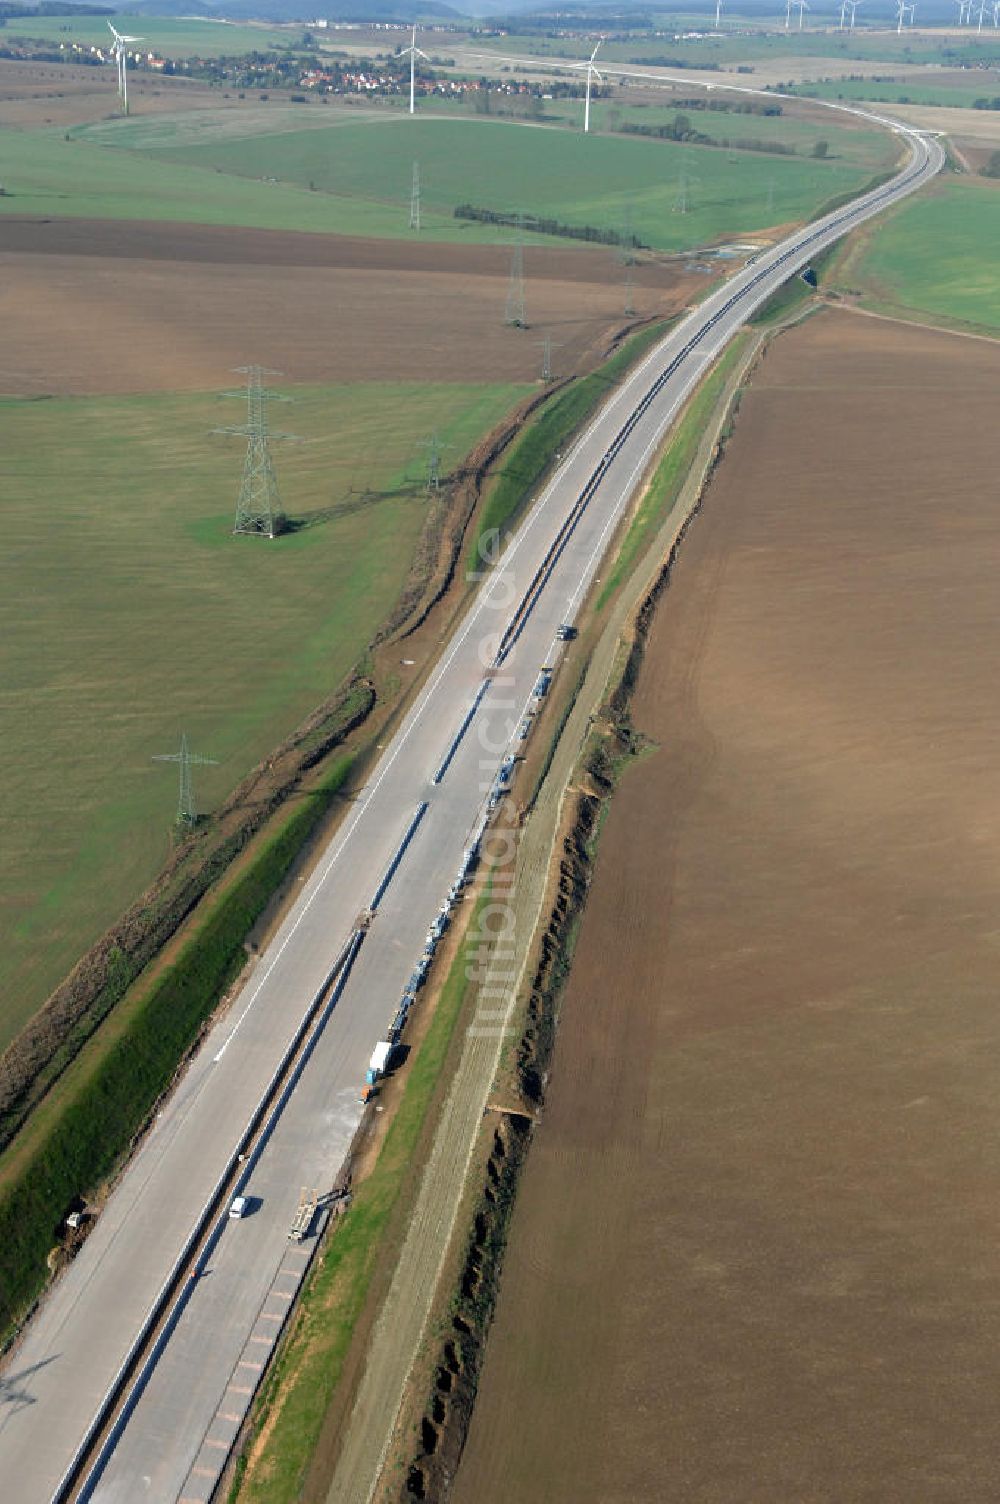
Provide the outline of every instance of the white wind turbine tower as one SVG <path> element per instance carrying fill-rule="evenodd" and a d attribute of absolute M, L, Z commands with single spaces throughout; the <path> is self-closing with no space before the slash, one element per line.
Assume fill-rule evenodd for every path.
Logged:
<path fill-rule="evenodd" d="M 855 20 L 857 7 L 861 2 L 861 0 L 847 0 L 850 11 L 849 31 L 853 32 L 855 28 Z"/>
<path fill-rule="evenodd" d="M 908 13 L 912 23 L 912 19 L 914 12 L 914 7 L 912 4 L 908 5 L 905 0 L 897 0 L 897 34 L 901 34 Z"/>
<path fill-rule="evenodd" d="M 141 41 L 142 38 L 118 33 L 114 26 L 108 21 L 108 25 L 113 37 L 112 53 L 116 60 L 118 80 L 118 90 L 123 114 L 128 114 L 127 79 L 127 49 L 126 44 Z"/>
<path fill-rule="evenodd" d="M 416 26 L 414 25 L 412 33 L 411 47 L 402 50 L 401 56 L 410 55 L 410 91 L 409 112 L 411 116 L 415 113 L 415 63 L 417 55 L 429 62 L 428 55 L 416 47 Z"/>
<path fill-rule="evenodd" d="M 722 0 L 716 0 L 715 28 L 717 32 L 720 28 L 721 20 L 721 8 Z"/>
<path fill-rule="evenodd" d="M 958 23 L 960 26 L 971 22 L 971 12 L 972 0 L 955 0 L 959 8 L 959 18 Z"/>
<path fill-rule="evenodd" d="M 602 37 L 595 46 L 588 61 L 584 63 L 572 65 L 578 69 L 586 68 L 586 81 L 584 127 L 584 132 L 589 133 L 590 108 L 592 83 L 595 77 L 599 83 L 604 81 L 594 64 L 594 59 L 603 41 Z"/>
<path fill-rule="evenodd" d="M 804 23 L 804 12 L 810 8 L 806 0 L 793 0 L 793 3 L 797 5 L 799 13 L 798 22 L 798 30 L 802 31 Z"/>
<path fill-rule="evenodd" d="M 1000 29 L 1000 0 L 993 0 L 993 29 Z"/>
<path fill-rule="evenodd" d="M 978 12 L 978 20 L 977 33 L 981 33 L 983 28 L 985 8 L 986 10 L 985 0 L 980 0 Z"/>

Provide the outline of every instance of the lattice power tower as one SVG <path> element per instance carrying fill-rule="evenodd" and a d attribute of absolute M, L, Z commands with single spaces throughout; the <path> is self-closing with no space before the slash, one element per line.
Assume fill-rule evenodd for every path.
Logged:
<path fill-rule="evenodd" d="M 216 765 L 216 760 L 204 757 L 190 751 L 186 734 L 182 734 L 180 748 L 177 753 L 155 755 L 153 760 L 178 763 L 179 767 L 179 791 L 176 824 L 183 830 L 192 830 L 197 822 L 197 814 L 194 796 L 191 769 L 193 765 Z"/>
<path fill-rule="evenodd" d="M 268 391 L 263 384 L 263 376 L 281 374 L 256 364 L 235 369 L 246 376 L 247 421 L 245 425 L 222 428 L 215 432 L 248 437 L 241 484 L 236 506 L 234 535 L 246 534 L 274 538 L 281 531 L 284 515 L 270 454 L 270 438 L 286 439 L 294 435 L 268 432 L 268 402 L 291 400 Z"/>
<path fill-rule="evenodd" d="M 513 248 L 504 321 L 506 325 L 519 328 L 526 328 L 523 246 L 523 218 L 518 215 L 517 226 L 517 237 Z"/>

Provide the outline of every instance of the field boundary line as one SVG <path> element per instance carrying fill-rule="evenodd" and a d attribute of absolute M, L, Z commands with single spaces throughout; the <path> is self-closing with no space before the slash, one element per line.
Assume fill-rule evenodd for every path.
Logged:
<path fill-rule="evenodd" d="M 844 312 L 861 317 L 888 322 L 896 325 L 924 330 L 929 332 L 995 344 L 1000 343 L 1000 334 L 995 335 L 956 328 L 950 323 L 933 324 L 924 320 L 912 319 L 867 308 L 855 303 L 829 300 L 825 305 L 832 310 Z"/>

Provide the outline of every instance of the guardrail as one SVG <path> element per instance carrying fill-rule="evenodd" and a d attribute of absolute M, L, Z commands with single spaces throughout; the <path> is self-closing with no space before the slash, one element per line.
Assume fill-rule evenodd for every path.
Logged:
<path fill-rule="evenodd" d="M 391 859 L 375 891 L 369 906 L 370 911 L 374 912 L 385 893 L 429 806 L 426 801 L 419 805 L 395 853 Z"/>
<path fill-rule="evenodd" d="M 460 725 L 456 734 L 449 746 L 443 759 L 433 776 L 431 781 L 434 786 L 439 785 L 444 777 L 489 687 L 490 680 L 486 679 L 477 692 L 472 704 Z"/>

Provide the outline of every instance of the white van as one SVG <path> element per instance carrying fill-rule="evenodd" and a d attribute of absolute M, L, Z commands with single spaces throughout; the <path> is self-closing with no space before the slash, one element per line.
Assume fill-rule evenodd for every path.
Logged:
<path fill-rule="evenodd" d="M 241 1195 L 235 1197 L 232 1202 L 229 1211 L 229 1218 L 234 1219 L 241 1219 L 246 1215 L 248 1207 L 248 1198 Z"/>

